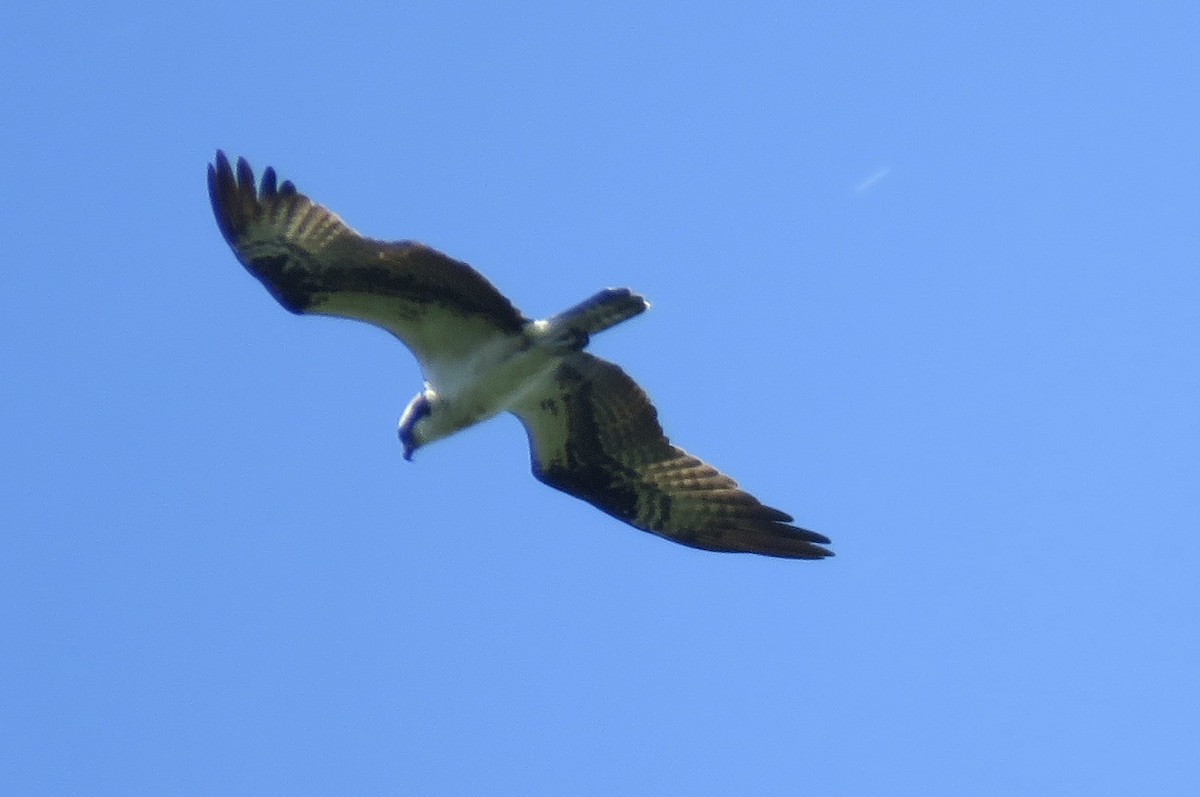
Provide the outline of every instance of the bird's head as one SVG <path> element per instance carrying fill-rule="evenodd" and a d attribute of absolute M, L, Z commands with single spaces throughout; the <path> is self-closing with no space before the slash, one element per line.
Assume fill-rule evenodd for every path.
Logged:
<path fill-rule="evenodd" d="M 398 429 L 399 438 L 403 448 L 403 456 L 408 461 L 412 461 L 414 452 L 423 445 L 433 439 L 430 428 L 430 418 L 433 407 L 431 394 L 427 391 L 423 391 L 410 402 L 400 419 Z"/>

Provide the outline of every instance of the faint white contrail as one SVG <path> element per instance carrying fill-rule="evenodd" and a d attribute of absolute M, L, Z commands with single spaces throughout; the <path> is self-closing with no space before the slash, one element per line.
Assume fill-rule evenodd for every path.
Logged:
<path fill-rule="evenodd" d="M 892 167 L 882 167 L 860 182 L 854 189 L 855 193 L 861 193 L 868 190 L 887 177 L 892 171 Z"/>

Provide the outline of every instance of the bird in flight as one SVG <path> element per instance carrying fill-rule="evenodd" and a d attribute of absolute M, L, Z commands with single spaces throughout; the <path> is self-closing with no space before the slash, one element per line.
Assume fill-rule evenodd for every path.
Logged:
<path fill-rule="evenodd" d="M 385 242 L 364 237 L 267 168 L 257 184 L 251 166 L 241 157 L 234 166 L 220 150 L 208 168 L 208 187 L 217 225 L 238 259 L 288 312 L 358 319 L 385 329 L 403 342 L 418 359 L 426 384 L 404 410 L 397 429 L 406 460 L 419 448 L 506 411 L 516 414 L 528 434 L 533 475 L 543 483 L 574 496 L 635 527 L 693 548 L 801 559 L 831 557 L 826 536 L 792 525 L 792 517 L 742 491 L 734 480 L 670 443 L 658 422 L 656 410 L 643 390 L 618 366 L 584 351 L 592 336 L 647 310 L 648 302 L 628 289 L 607 289 L 545 321 L 528 319 L 478 271 L 425 245 L 410 241 Z"/>

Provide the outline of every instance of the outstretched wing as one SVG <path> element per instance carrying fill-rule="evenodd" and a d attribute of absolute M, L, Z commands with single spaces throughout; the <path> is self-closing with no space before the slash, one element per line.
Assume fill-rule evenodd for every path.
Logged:
<path fill-rule="evenodd" d="M 221 151 L 208 169 L 209 191 L 218 226 L 239 260 L 285 308 L 292 312 L 330 315 L 362 320 L 384 328 L 396 335 L 413 351 L 427 371 L 439 362 L 462 359 L 496 333 L 517 333 L 527 320 L 493 285 L 471 267 L 426 246 L 409 241 L 385 242 L 365 238 L 346 225 L 338 216 L 297 191 L 289 180 L 278 184 L 274 170 L 267 167 L 257 188 L 253 172 L 246 160 L 239 157 L 235 170 Z"/>
<path fill-rule="evenodd" d="M 671 444 L 657 420 L 657 412 L 642 389 L 615 364 L 582 352 L 567 357 L 514 411 L 522 421 L 529 435 L 534 475 L 544 483 L 575 496 L 636 527 L 689 546 L 716 551 L 748 552 L 777 557 L 819 559 L 833 554 L 818 544 L 830 543 L 825 536 L 791 525 L 791 515 L 767 506 L 739 488 L 734 480 Z"/>

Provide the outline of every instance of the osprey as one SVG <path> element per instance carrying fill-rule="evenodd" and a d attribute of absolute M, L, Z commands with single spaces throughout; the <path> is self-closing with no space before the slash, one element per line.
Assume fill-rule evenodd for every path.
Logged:
<path fill-rule="evenodd" d="M 669 443 L 647 394 L 617 365 L 584 352 L 591 336 L 644 312 L 649 303 L 627 289 L 608 289 L 545 321 L 528 319 L 478 271 L 431 248 L 412 241 L 384 242 L 361 236 L 334 214 L 297 191 L 291 181 L 277 182 L 275 170 L 267 167 L 258 186 L 248 161 L 239 157 L 235 170 L 222 151 L 208 168 L 209 193 L 219 229 L 239 260 L 287 311 L 359 319 L 389 331 L 411 350 L 420 363 L 426 385 L 406 407 L 397 428 L 406 460 L 416 449 L 508 410 L 519 418 L 528 435 L 533 475 L 546 484 L 574 496 L 635 527 L 695 548 L 803 559 L 830 557 L 825 536 L 791 525 L 790 515 L 760 503 L 724 474 Z"/>

